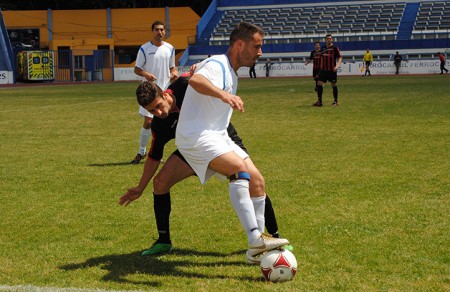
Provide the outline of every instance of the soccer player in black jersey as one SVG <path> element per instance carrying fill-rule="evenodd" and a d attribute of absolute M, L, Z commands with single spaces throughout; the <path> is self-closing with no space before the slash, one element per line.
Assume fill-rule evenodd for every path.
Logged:
<path fill-rule="evenodd" d="M 314 91 L 317 92 L 317 85 L 320 69 L 321 54 L 320 56 L 321 49 L 320 44 L 319 42 L 315 42 L 313 51 L 311 51 L 309 59 L 305 62 L 305 66 L 311 62 L 313 63 L 313 71 L 312 75 L 315 81 L 315 87 Z"/>
<path fill-rule="evenodd" d="M 136 92 L 139 104 L 148 110 L 154 115 L 151 127 L 152 131 L 152 142 L 139 184 L 131 188 L 119 198 L 119 204 L 126 206 L 140 197 L 157 170 L 161 162 L 165 144 L 174 138 L 180 110 L 188 84 L 189 74 L 182 75 L 163 92 L 157 85 L 151 82 L 144 82 L 140 84 Z M 154 196 L 154 210 L 159 238 L 150 248 L 144 251 L 142 255 L 155 255 L 168 252 L 173 248 L 170 237 L 170 226 L 169 221 L 171 209 L 170 188 L 178 182 L 195 174 L 180 152 L 176 150 L 169 157 L 153 180 Z M 274 237 L 279 237 L 276 219 L 270 198 L 266 195 L 265 206 L 265 223 L 267 231 Z M 264 177 L 259 173 L 251 173 L 250 193 L 265 193 Z M 237 145 L 247 152 L 244 144 L 231 123 L 228 128 L 228 134 Z M 292 245 L 286 247 L 292 250 Z"/>
<path fill-rule="evenodd" d="M 337 73 L 342 61 L 342 57 L 339 48 L 333 44 L 333 38 L 329 33 L 326 37 L 326 44 L 322 47 L 321 54 L 321 61 L 319 79 L 317 86 L 318 101 L 312 105 L 315 106 L 322 106 L 322 102 L 323 84 L 330 80 L 333 90 L 334 102 L 332 103 L 333 107 L 338 105 L 338 98 L 337 77 Z"/>

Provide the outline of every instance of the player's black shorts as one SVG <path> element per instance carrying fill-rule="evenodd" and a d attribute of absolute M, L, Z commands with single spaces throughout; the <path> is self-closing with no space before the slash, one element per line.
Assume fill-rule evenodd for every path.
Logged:
<path fill-rule="evenodd" d="M 317 79 L 320 73 L 320 69 L 313 69 L 313 71 L 312 75 L 315 80 Z"/>
<path fill-rule="evenodd" d="M 337 81 L 337 72 L 326 70 L 325 70 L 320 71 L 320 72 L 318 80 L 324 82 L 322 83 L 327 83 L 325 82 L 329 81 L 333 83 L 336 83 Z"/>
<path fill-rule="evenodd" d="M 182 161 L 189 165 L 185 158 L 183 156 L 179 151 L 177 148 L 172 154 L 179 157 Z"/>
<path fill-rule="evenodd" d="M 365 64 L 366 68 L 369 68 L 371 66 L 371 62 L 370 61 L 366 61 Z"/>

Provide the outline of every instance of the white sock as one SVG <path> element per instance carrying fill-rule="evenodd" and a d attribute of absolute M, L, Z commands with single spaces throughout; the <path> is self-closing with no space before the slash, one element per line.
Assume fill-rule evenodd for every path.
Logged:
<path fill-rule="evenodd" d="M 256 218 L 258 226 L 258 230 L 262 233 L 264 232 L 265 224 L 265 195 L 257 197 L 251 197 L 251 199 L 253 203 Z"/>
<path fill-rule="evenodd" d="M 241 179 L 229 183 L 229 193 L 231 202 L 240 222 L 244 229 L 247 235 L 250 246 L 256 239 L 258 239 L 261 233 L 259 232 L 252 200 L 250 199 L 249 188 L 249 181 Z"/>
<path fill-rule="evenodd" d="M 151 134 L 151 129 L 146 129 L 143 127 L 142 126 L 140 133 L 140 141 L 139 154 L 144 155 L 146 152 L 146 147 Z"/>

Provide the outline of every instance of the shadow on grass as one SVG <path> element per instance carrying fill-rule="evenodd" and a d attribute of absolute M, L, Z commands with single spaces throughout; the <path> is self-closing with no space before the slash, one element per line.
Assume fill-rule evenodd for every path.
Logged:
<path fill-rule="evenodd" d="M 129 283 L 159 287 L 163 284 L 159 281 L 139 281 L 127 279 L 127 276 L 135 274 L 143 274 L 147 275 L 191 278 L 208 279 L 232 279 L 248 281 L 263 281 L 262 277 L 243 277 L 239 276 L 222 274 L 218 275 L 214 273 L 206 274 L 188 271 L 199 267 L 210 268 L 214 271 L 222 266 L 249 266 L 243 261 L 226 261 L 222 259 L 232 255 L 242 254 L 246 251 L 237 251 L 229 254 L 225 254 L 214 252 L 204 252 L 187 249 L 174 249 L 171 253 L 161 256 L 151 256 L 145 257 L 141 256 L 141 252 L 137 252 L 126 254 L 116 254 L 90 258 L 83 262 L 64 265 L 58 268 L 67 271 L 71 271 L 81 269 L 87 269 L 93 267 L 98 267 L 109 272 L 101 279 L 106 282 Z M 191 259 L 181 260 L 172 260 L 171 256 L 178 259 L 183 256 L 189 256 Z M 219 259 L 211 261 L 209 257 L 215 257 Z M 203 256 L 206 261 L 201 261 Z"/>

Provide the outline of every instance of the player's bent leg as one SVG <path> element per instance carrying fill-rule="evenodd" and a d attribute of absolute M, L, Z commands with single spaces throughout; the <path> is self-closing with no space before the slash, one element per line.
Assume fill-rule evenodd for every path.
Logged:
<path fill-rule="evenodd" d="M 265 191 L 265 182 L 264 178 L 252 161 L 249 156 L 245 161 L 248 167 L 251 178 L 250 183 L 250 195 L 252 198 L 254 205 L 256 218 L 258 222 L 258 227 L 262 233 L 263 232 L 260 227 L 261 223 L 266 227 L 268 233 L 274 237 L 281 238 L 278 232 L 278 227 L 274 210 L 271 201 L 269 197 Z M 264 199 L 264 204 L 258 205 L 258 201 L 255 202 L 254 198 L 256 197 L 263 196 L 260 194 L 265 194 Z M 289 250 L 293 250 L 294 248 L 291 244 L 282 247 Z"/>
<path fill-rule="evenodd" d="M 154 187 L 154 211 L 159 237 L 157 241 L 148 249 L 142 253 L 143 256 L 158 255 L 172 251 L 172 244 L 170 238 L 170 214 L 171 210 L 170 193 L 170 188 L 180 181 L 194 174 L 192 169 L 182 158 L 181 154 L 179 152 L 175 151 L 168 159 L 155 178 L 153 183 Z"/>
<path fill-rule="evenodd" d="M 239 172 L 248 172 L 247 164 L 245 163 L 244 159 L 237 154 L 233 151 L 230 151 L 212 159 L 207 167 L 212 170 L 228 177 Z"/>
<path fill-rule="evenodd" d="M 249 157 L 245 159 L 245 163 L 247 164 L 248 171 L 250 174 L 251 178 L 249 188 L 250 186 L 250 196 L 253 197 L 264 196 L 265 192 L 265 183 L 264 178 L 254 164 L 250 157 Z"/>
<path fill-rule="evenodd" d="M 157 255 L 171 251 L 172 247 L 170 236 L 170 223 L 171 203 L 170 192 L 165 194 L 153 194 L 154 204 L 154 211 L 157 229 L 159 237 L 157 241 L 153 243 L 150 247 L 141 254 L 144 256 Z"/>
<path fill-rule="evenodd" d="M 266 198 L 265 191 L 265 185 L 264 178 L 254 164 L 250 157 L 246 157 L 245 161 L 247 165 L 251 178 L 249 186 L 250 196 L 253 203 L 254 209 L 259 231 L 262 233 L 264 232 L 265 222 L 265 196 Z"/>
<path fill-rule="evenodd" d="M 169 192 L 172 186 L 190 176 L 195 174 L 191 167 L 181 158 L 181 154 L 178 155 L 176 150 L 175 152 L 171 154 L 159 172 L 156 176 L 153 181 L 154 191 L 157 194 L 163 194 Z"/>

